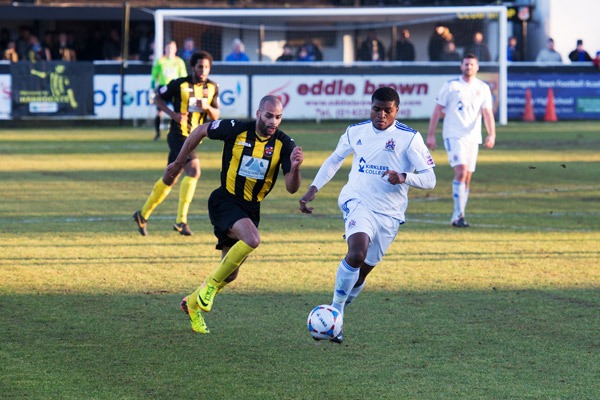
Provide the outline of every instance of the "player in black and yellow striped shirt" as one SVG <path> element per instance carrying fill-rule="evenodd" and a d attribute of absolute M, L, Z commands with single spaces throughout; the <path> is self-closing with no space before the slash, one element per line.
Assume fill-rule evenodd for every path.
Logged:
<path fill-rule="evenodd" d="M 246 258 L 260 243 L 259 227 L 261 202 L 274 187 L 280 168 L 284 175 L 286 190 L 292 194 L 298 190 L 301 182 L 300 169 L 304 156 L 301 148 L 296 146 L 294 140 L 278 129 L 282 119 L 283 106 L 279 98 L 274 96 L 264 96 L 256 113 L 256 121 L 246 122 L 235 120 L 218 120 L 202 125 L 195 129 L 185 143 L 175 161 L 168 165 L 165 175 L 176 175 L 188 156 L 205 137 L 224 142 L 221 171 L 221 184 L 210 196 L 208 206 L 210 219 L 218 242 L 216 247 L 222 251 L 222 259 L 218 267 L 211 273 L 197 290 L 182 301 L 182 309 L 189 315 L 193 330 L 200 333 L 209 333 L 200 311 L 211 311 L 214 295 L 237 277 L 239 267 Z"/>
<path fill-rule="evenodd" d="M 167 163 L 172 163 L 179 153 L 186 139 L 194 128 L 205 122 L 207 118 L 217 120 L 220 115 L 217 84 L 208 78 L 212 65 L 213 59 L 209 52 L 201 51 L 192 55 L 190 62 L 192 69 L 192 75 L 175 79 L 166 85 L 159 88 L 156 94 L 155 103 L 158 108 L 168 114 L 172 118 L 167 139 L 170 150 Z M 175 175 L 165 175 L 156 182 L 151 193 L 141 210 L 134 213 L 133 217 L 142 236 L 147 236 L 147 221 L 154 210 L 167 197 L 182 171 L 186 171 L 180 187 L 178 211 L 174 226 L 174 230 L 188 236 L 193 234 L 187 223 L 189 207 L 193 198 L 198 180 L 200 176 L 200 162 L 193 150 Z M 168 108 L 167 103 L 172 103 L 173 109 Z"/>

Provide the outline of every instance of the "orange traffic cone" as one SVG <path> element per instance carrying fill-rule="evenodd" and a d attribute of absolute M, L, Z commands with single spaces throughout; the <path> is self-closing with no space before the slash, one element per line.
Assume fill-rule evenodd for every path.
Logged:
<path fill-rule="evenodd" d="M 525 94 L 525 107 L 523 117 L 523 121 L 530 122 L 531 122 L 535 121 L 535 117 L 533 107 L 531 88 L 527 88 Z"/>
<path fill-rule="evenodd" d="M 546 110 L 545 112 L 544 121 L 549 122 L 556 122 L 557 120 L 554 98 L 553 90 L 554 89 L 550 88 L 548 89 L 547 98 Z"/>

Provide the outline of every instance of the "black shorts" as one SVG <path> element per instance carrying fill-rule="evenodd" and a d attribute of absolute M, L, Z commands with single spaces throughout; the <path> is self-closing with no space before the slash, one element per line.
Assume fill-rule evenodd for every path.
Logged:
<path fill-rule="evenodd" d="M 172 163 L 177 157 L 187 137 L 182 136 L 181 134 L 177 134 L 169 133 L 167 137 L 167 141 L 170 149 L 168 157 L 168 164 Z M 187 164 L 190 160 L 197 159 L 197 155 L 195 149 L 189 155 L 187 159 L 184 164 Z"/>
<path fill-rule="evenodd" d="M 229 229 L 239 220 L 245 218 L 250 218 L 254 225 L 258 228 L 260 220 L 260 203 L 252 203 L 240 200 L 236 198 L 221 187 L 219 187 L 211 193 L 208 202 L 208 208 L 210 220 L 214 228 L 214 233 L 218 240 L 216 248 L 220 250 L 225 246 L 230 247 L 236 243 L 238 239 L 233 239 L 228 236 Z"/>

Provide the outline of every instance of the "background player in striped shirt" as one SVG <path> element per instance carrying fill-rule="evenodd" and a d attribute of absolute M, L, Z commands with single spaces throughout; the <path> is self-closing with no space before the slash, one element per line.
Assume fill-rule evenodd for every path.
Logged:
<path fill-rule="evenodd" d="M 190 132 L 209 118 L 214 121 L 220 117 L 218 85 L 208 77 L 212 66 L 213 58 L 211 54 L 202 50 L 190 58 L 192 72 L 190 76 L 175 79 L 158 89 L 155 100 L 157 106 L 171 117 L 170 129 L 167 139 L 170 150 L 168 157 L 168 163 L 174 162 Z M 177 181 L 182 171 L 186 173 L 181 183 L 177 216 L 173 229 L 184 235 L 189 236 L 193 234 L 188 224 L 188 213 L 196 188 L 201 173 L 199 160 L 195 152 L 190 152 L 187 158 L 175 175 L 165 174 L 156 182 L 150 195 L 141 210 L 135 212 L 133 216 L 141 235 L 147 236 L 147 221 L 156 207 L 164 201 Z M 173 109 L 169 108 L 167 103 L 172 103 Z"/>

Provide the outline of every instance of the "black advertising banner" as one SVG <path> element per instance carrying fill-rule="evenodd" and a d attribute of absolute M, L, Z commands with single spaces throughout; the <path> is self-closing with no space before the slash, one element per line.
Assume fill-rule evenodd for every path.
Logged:
<path fill-rule="evenodd" d="M 12 79 L 12 118 L 39 116 L 51 117 L 56 116 L 80 116 L 93 115 L 94 110 L 93 97 L 93 81 L 94 67 L 92 62 L 41 62 L 34 63 L 28 62 L 12 63 L 10 67 Z"/>

